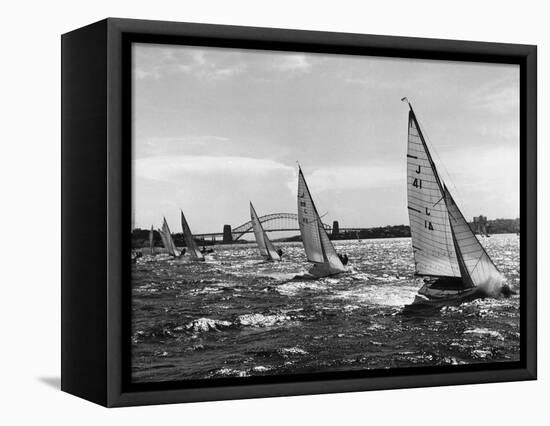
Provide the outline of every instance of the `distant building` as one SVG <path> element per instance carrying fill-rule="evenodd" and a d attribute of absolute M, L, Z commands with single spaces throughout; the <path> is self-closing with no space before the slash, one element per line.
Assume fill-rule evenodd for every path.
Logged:
<path fill-rule="evenodd" d="M 487 226 L 488 221 L 486 216 L 481 215 L 473 218 L 474 230 L 475 233 L 483 235 L 488 235 Z"/>

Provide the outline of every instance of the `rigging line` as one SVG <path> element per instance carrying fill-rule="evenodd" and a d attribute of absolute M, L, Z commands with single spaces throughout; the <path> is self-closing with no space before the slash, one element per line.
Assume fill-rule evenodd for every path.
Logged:
<path fill-rule="evenodd" d="M 482 253 L 476 263 L 470 274 L 471 276 L 479 264 L 481 260 L 482 256 L 483 258 L 483 253 Z"/>
<path fill-rule="evenodd" d="M 434 144 L 432 143 L 430 138 L 424 125 L 419 122 L 421 120 L 417 120 L 418 124 L 421 128 L 425 141 L 429 144 L 431 152 L 435 153 L 438 159 L 438 162 L 443 169 L 449 181 L 452 186 L 455 193 L 460 193 L 452 177 L 453 175 L 449 172 L 438 151 Z M 416 115 L 416 110 L 415 113 Z"/>
<path fill-rule="evenodd" d="M 435 204 L 434 203 L 432 207 L 434 207 L 441 202 L 444 198 L 444 196 L 442 196 Z"/>

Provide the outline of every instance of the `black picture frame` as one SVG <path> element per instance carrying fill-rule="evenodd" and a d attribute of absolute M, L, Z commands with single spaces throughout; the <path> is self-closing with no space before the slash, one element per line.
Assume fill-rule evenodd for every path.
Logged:
<path fill-rule="evenodd" d="M 62 390 L 108 407 L 152 404 L 264 397 L 511 381 L 536 379 L 537 205 L 536 187 L 537 142 L 537 46 L 524 45 L 351 34 L 109 18 L 63 35 L 62 40 L 62 292 Z M 520 217 L 521 224 L 520 265 L 521 353 L 519 362 L 439 367 L 423 367 L 285 376 L 216 379 L 202 381 L 132 384 L 129 379 L 130 245 L 130 165 L 131 57 L 130 46 L 132 42 L 160 43 L 291 51 L 518 64 L 520 68 Z"/>

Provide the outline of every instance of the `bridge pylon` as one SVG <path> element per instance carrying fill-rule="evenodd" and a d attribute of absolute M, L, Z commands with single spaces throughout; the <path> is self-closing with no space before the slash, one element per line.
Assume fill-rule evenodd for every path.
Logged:
<path fill-rule="evenodd" d="M 223 243 L 225 243 L 229 244 L 233 242 L 233 238 L 231 225 L 227 224 L 225 224 L 223 228 Z"/>

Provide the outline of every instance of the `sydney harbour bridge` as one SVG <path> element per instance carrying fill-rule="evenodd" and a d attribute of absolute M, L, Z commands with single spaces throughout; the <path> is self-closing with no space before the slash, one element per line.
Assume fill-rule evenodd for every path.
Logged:
<path fill-rule="evenodd" d="M 275 213 L 262 216 L 259 218 L 265 231 L 270 232 L 295 231 L 299 232 L 298 215 L 294 213 Z M 214 233 L 193 234 L 196 239 L 210 240 L 215 241 L 220 239 L 225 243 L 229 243 L 237 241 L 247 234 L 253 233 L 252 221 L 248 221 L 234 228 L 229 225 L 224 225 L 222 232 Z M 339 231 L 351 231 L 356 229 L 339 228 L 338 221 L 334 221 L 332 226 L 322 223 L 329 234 L 338 234 Z"/>

